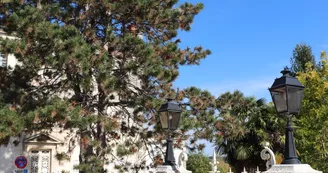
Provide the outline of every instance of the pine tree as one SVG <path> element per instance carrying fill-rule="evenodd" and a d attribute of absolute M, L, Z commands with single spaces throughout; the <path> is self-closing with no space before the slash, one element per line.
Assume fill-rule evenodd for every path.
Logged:
<path fill-rule="evenodd" d="M 135 152 L 138 147 L 137 142 L 147 145 L 160 144 L 164 133 L 158 126 L 158 120 L 156 111 L 166 98 L 174 98 L 178 101 L 188 98 L 195 110 L 204 110 L 198 112 L 188 109 L 184 113 L 181 128 L 177 140 L 177 145 L 187 138 L 186 132 L 193 128 L 195 134 L 192 138 L 193 142 L 199 138 L 206 138 L 211 136 L 211 126 L 205 126 L 214 121 L 214 98 L 206 91 L 202 91 L 193 87 L 175 93 L 173 82 L 179 74 L 179 66 L 186 65 L 197 65 L 211 52 L 200 47 L 180 49 L 177 34 L 178 30 L 189 31 L 195 15 L 199 13 L 203 7 L 201 3 L 193 5 L 187 2 L 177 6 L 178 0 L 164 0 L 160 1 L 148 0 L 82 0 L 78 1 L 60 0 L 14 0 L 1 7 L 0 24 L 5 32 L 18 38 L 11 40 L 0 38 L 0 52 L 8 54 L 14 54 L 20 64 L 13 69 L 2 68 L 0 74 L 0 114 L 5 122 L 0 124 L 0 139 L 2 143 L 8 142 L 8 137 L 18 135 L 23 129 L 27 129 L 26 133 L 59 126 L 66 129 L 79 128 L 78 134 L 81 140 L 81 152 L 79 170 L 86 172 L 104 172 L 103 166 L 107 163 L 113 161 L 113 147 L 117 146 L 116 141 L 123 136 L 128 138 L 138 136 L 138 141 L 127 146 L 130 152 L 121 152 L 127 154 Z"/>
<path fill-rule="evenodd" d="M 294 50 L 293 51 L 293 55 L 291 59 L 290 58 L 291 64 L 291 68 L 292 72 L 296 73 L 299 72 L 305 72 L 306 70 L 306 64 L 310 62 L 311 64 L 312 62 L 314 68 L 316 65 L 315 58 L 312 52 L 312 50 L 311 46 L 304 44 L 297 44 Z"/>

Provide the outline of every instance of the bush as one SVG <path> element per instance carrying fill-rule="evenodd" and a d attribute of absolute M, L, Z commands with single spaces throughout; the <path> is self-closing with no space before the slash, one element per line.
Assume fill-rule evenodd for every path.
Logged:
<path fill-rule="evenodd" d="M 206 156 L 202 153 L 193 153 L 188 155 L 187 168 L 189 170 L 193 172 L 194 173 L 205 173 L 211 171 L 211 163 L 210 165 L 211 160 Z"/>
<path fill-rule="evenodd" d="M 228 173 L 230 168 L 230 165 L 227 163 L 226 163 L 224 159 L 220 158 L 218 161 L 220 162 L 217 164 L 218 169 L 220 172 L 221 173 Z"/>

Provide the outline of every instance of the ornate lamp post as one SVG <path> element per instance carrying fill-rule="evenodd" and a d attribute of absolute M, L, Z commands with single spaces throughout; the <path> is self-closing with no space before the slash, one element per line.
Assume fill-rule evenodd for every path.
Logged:
<path fill-rule="evenodd" d="M 292 76 L 288 68 L 285 68 L 282 72 L 282 77 L 276 79 L 269 90 L 274 104 L 277 112 L 279 114 L 287 117 L 287 121 L 285 141 L 285 146 L 284 159 L 282 164 L 301 164 L 298 158 L 296 152 L 296 148 L 293 133 L 293 129 L 291 125 L 291 116 L 300 113 L 301 103 L 304 93 L 304 86 L 300 83 L 298 79 Z"/>
<path fill-rule="evenodd" d="M 173 150 L 173 141 L 171 136 L 171 132 L 172 132 L 178 128 L 182 111 L 179 104 L 175 103 L 172 99 L 168 99 L 168 100 L 165 104 L 161 105 L 161 106 L 158 112 L 159 112 L 160 120 L 162 127 L 163 128 L 167 130 L 168 130 L 169 134 L 168 136 L 167 143 L 165 159 L 164 165 L 169 165 L 174 166 L 175 164 L 175 160 Z"/>

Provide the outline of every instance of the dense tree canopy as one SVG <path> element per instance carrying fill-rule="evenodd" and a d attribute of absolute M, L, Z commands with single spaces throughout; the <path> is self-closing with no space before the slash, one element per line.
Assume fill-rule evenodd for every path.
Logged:
<path fill-rule="evenodd" d="M 80 170 L 88 172 L 103 172 L 103 165 L 116 157 L 107 157 L 114 153 L 113 149 L 118 139 L 124 136 L 128 139 L 135 136 L 139 136 L 138 142 L 148 145 L 161 144 L 163 133 L 157 126 L 158 122 L 156 111 L 166 98 L 175 98 L 178 102 L 186 99 L 190 101 L 194 109 L 188 109 L 183 115 L 183 121 L 181 130 L 177 132 L 177 146 L 187 137 L 186 132 L 193 128 L 195 132 L 191 143 L 195 145 L 197 138 L 211 136 L 211 125 L 213 121 L 215 99 L 206 91 L 202 91 L 193 87 L 181 90 L 177 94 L 172 83 L 179 74 L 179 66 L 186 65 L 197 65 L 211 52 L 201 47 L 179 49 L 180 40 L 177 36 L 178 30 L 190 31 L 194 16 L 198 14 L 203 7 L 202 3 L 192 4 L 187 2 L 177 5 L 178 0 L 164 0 L 160 1 L 146 0 L 117 0 L 113 1 L 83 0 L 78 1 L 58 0 L 45 1 L 41 0 L 14 0 L 2 6 L 0 13 L 1 28 L 8 34 L 18 38 L 13 40 L 0 38 L 0 52 L 7 54 L 14 54 L 20 65 L 12 69 L 8 68 L 0 68 L 0 114 L 4 121 L 0 126 L 0 140 L 5 144 L 10 136 L 17 135 L 24 129 L 30 132 L 42 129 L 50 129 L 55 126 L 68 129 L 77 128 L 81 141 Z M 133 143 L 129 147 L 141 146 Z"/>
<path fill-rule="evenodd" d="M 280 156 L 283 151 L 284 142 L 283 138 L 284 132 L 284 119 L 277 116 L 272 104 L 266 104 L 263 99 L 256 100 L 254 97 L 245 97 L 239 90 L 232 93 L 228 92 L 223 94 L 217 98 L 217 108 L 220 113 L 220 117 L 216 123 L 217 136 L 215 142 L 220 152 L 227 155 L 227 162 L 235 168 L 235 172 L 242 172 L 244 167 L 252 170 L 249 171 L 256 171 L 256 167 L 259 166 L 261 170 L 265 170 L 265 161 L 261 160 L 260 153 L 263 149 L 263 145 L 265 142 L 269 142 L 273 151 L 279 156 Z"/>
<path fill-rule="evenodd" d="M 157 160 L 159 154 L 150 149 L 155 145 L 162 145 L 166 133 L 160 128 L 156 110 L 168 98 L 174 98 L 177 102 L 188 101 L 192 105 L 184 107 L 180 129 L 173 134 L 176 140 L 175 147 L 179 147 L 183 141 L 189 139 L 188 147 L 191 151 L 202 150 L 205 146 L 196 142 L 199 138 L 208 139 L 215 143 L 221 152 L 227 155 L 227 161 L 240 173 L 244 166 L 255 169 L 257 165 L 264 171 L 264 162 L 260 157 L 263 142 L 269 142 L 273 150 L 279 155 L 283 152 L 285 119 L 276 115 L 272 104 L 266 104 L 262 98 L 258 100 L 253 97 L 245 97 L 241 92 L 225 93 L 216 98 L 207 91 L 192 87 L 177 91 L 173 84 L 179 73 L 179 67 L 186 65 L 199 65 L 201 60 L 210 54 L 209 50 L 199 47 L 180 49 L 179 44 L 182 40 L 177 36 L 178 31 L 189 31 L 194 18 L 202 9 L 204 5 L 185 2 L 178 5 L 178 0 L 117 0 L 113 1 L 101 0 L 24 0 L 13 0 L 0 7 L 0 28 L 17 39 L 0 38 L 0 52 L 6 55 L 14 54 L 20 64 L 13 68 L 0 67 L 0 115 L 2 119 L 0 126 L 0 144 L 6 144 L 11 136 L 18 136 L 23 130 L 27 133 L 42 130 L 50 130 L 54 127 L 66 129 L 77 129 L 81 145 L 81 152 L 79 170 L 87 172 L 104 172 L 103 165 L 135 152 L 144 145 L 152 159 Z M 296 137 L 301 160 L 323 171 L 328 169 L 325 164 L 327 160 L 327 102 L 327 59 L 324 53 L 319 68 L 312 68 L 316 65 L 310 46 L 301 44 L 296 46 L 291 59 L 292 70 L 298 73 L 300 80 L 306 87 L 302 111 L 295 122 L 297 126 Z M 123 147 L 118 143 L 123 137 L 127 140 Z M 137 168 L 142 165 L 132 165 Z"/>
<path fill-rule="evenodd" d="M 316 69 L 312 68 L 313 65 L 310 61 L 307 65 L 307 71 L 298 73 L 298 77 L 301 82 L 305 87 L 305 91 L 302 105 L 301 114 L 297 116 L 296 120 L 297 129 L 295 133 L 297 148 L 299 152 L 301 161 L 304 163 L 307 163 L 319 170 L 325 172 L 328 170 L 328 165 L 324 163 L 326 163 L 328 159 L 327 143 L 328 127 L 327 129 L 328 117 L 328 105 L 327 101 L 328 95 L 328 83 L 327 79 L 328 75 L 328 60 L 325 52 L 322 52 L 320 66 Z"/>

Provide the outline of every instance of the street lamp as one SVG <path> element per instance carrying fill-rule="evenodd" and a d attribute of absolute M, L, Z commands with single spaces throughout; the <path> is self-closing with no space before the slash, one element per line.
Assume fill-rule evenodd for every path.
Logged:
<path fill-rule="evenodd" d="M 278 114 L 286 116 L 287 118 L 286 134 L 285 141 L 285 147 L 284 160 L 281 164 L 299 164 L 301 163 L 298 158 L 296 154 L 296 148 L 294 140 L 293 131 L 291 124 L 291 116 L 300 113 L 301 103 L 304 93 L 304 86 L 300 83 L 298 79 L 292 76 L 287 66 L 283 71 L 280 72 L 284 75 L 281 77 L 276 79 L 269 90 L 275 107 Z"/>
<path fill-rule="evenodd" d="M 162 105 L 161 106 L 158 112 L 159 112 L 160 120 L 162 127 L 163 128 L 167 130 L 168 130 L 169 134 L 168 136 L 167 143 L 165 159 L 164 165 L 169 165 L 174 166 L 175 164 L 175 162 L 173 150 L 173 141 L 171 136 L 171 132 L 177 129 L 179 125 L 181 114 L 182 111 L 179 104 L 175 103 L 172 99 L 168 99 L 167 102 Z"/>

